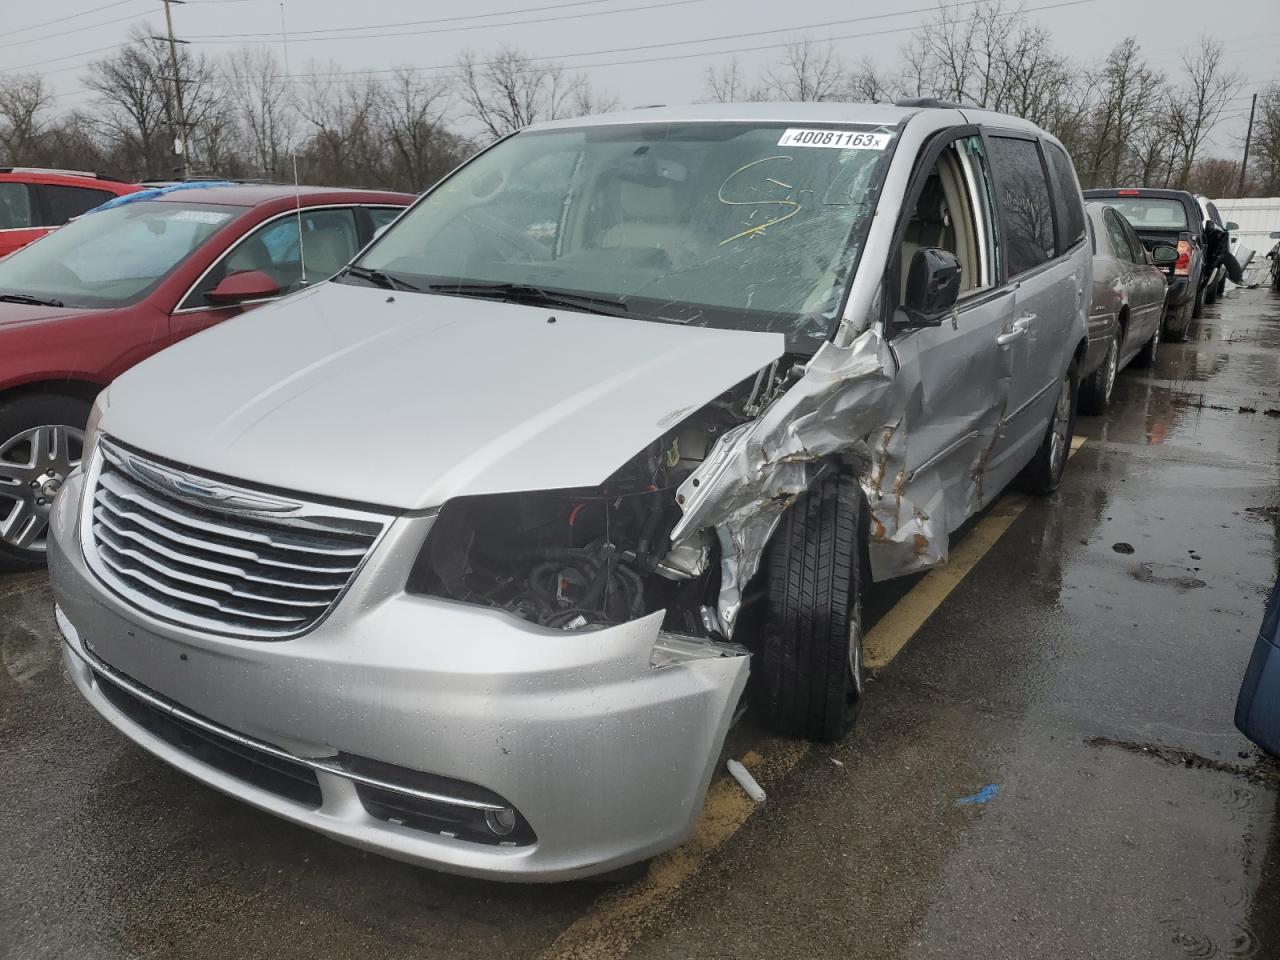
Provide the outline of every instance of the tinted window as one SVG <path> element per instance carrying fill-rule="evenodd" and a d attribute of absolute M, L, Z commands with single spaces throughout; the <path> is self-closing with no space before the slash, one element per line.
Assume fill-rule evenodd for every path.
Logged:
<path fill-rule="evenodd" d="M 1062 231 L 1063 246 L 1071 246 L 1085 234 L 1085 217 L 1081 195 L 1071 162 L 1063 150 L 1053 144 L 1047 143 L 1043 145 L 1059 202 L 1058 212 Z"/>
<path fill-rule="evenodd" d="M 1147 263 L 1146 251 L 1145 248 L 1133 227 L 1122 217 L 1118 217 L 1126 236 L 1132 255 L 1133 262 L 1141 264 Z"/>
<path fill-rule="evenodd" d="M 1123 198 L 1108 198 L 1106 202 L 1113 206 L 1138 230 L 1149 229 L 1179 231 L 1189 229 L 1186 211 L 1181 201 L 1170 199 L 1121 197 Z"/>
<path fill-rule="evenodd" d="M 1006 232 L 1005 245 L 1010 277 L 1032 269 L 1056 256 L 1055 224 L 1050 189 L 1041 164 L 1038 146 L 1034 141 L 994 136 L 991 140 L 992 159 Z"/>
<path fill-rule="evenodd" d="M 377 230 L 387 226 L 392 222 L 403 212 L 403 208 L 379 208 L 368 208 L 368 212 L 373 224 L 374 229 Z"/>
<path fill-rule="evenodd" d="M 1109 211 L 1104 214 L 1104 219 L 1113 256 L 1120 260 L 1132 261 L 1133 253 L 1129 246 L 1128 239 L 1119 218 L 1115 213 Z"/>
<path fill-rule="evenodd" d="M 303 287 L 303 264 L 305 260 L 305 283 L 313 283 L 329 279 L 348 263 L 360 247 L 353 210 L 348 209 L 304 210 L 300 218 L 290 215 L 269 222 L 251 233 L 210 270 L 182 307 L 197 307 L 209 305 L 205 297 L 226 275 L 258 270 L 271 276 L 285 295 Z"/>
<path fill-rule="evenodd" d="M 43 197 L 47 213 L 45 219 L 45 226 L 58 226 L 113 198 L 114 194 L 107 191 L 59 185 L 42 184 L 37 187 Z"/>
<path fill-rule="evenodd" d="M 26 184 L 11 182 L 0 182 L 0 229 L 19 229 L 33 226 L 29 194 Z"/>

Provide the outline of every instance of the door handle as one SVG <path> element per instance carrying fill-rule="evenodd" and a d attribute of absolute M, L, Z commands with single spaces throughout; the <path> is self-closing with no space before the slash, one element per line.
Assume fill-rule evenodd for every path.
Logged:
<path fill-rule="evenodd" d="M 1030 321 L 1035 318 L 1033 314 L 1028 314 L 1015 320 L 1008 332 L 998 335 L 996 339 L 997 344 L 1002 346 L 1010 344 L 1027 333 L 1030 325 Z"/>

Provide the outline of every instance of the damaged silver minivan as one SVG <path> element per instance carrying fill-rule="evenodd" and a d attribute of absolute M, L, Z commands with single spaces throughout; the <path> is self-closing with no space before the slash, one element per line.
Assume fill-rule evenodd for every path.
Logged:
<path fill-rule="evenodd" d="M 534 125 L 490 147 L 434 188 L 333 280 L 215 327 L 136 366 L 99 397 L 85 440 L 84 467 L 64 487 L 51 518 L 50 565 L 70 676 L 94 707 L 138 744 L 210 786 L 347 843 L 444 870 L 503 879 L 554 880 L 604 872 L 672 848 L 690 835 L 727 730 L 743 696 L 766 725 L 786 734 L 829 741 L 848 731 L 862 703 L 861 600 L 867 584 L 945 562 L 950 534 L 1017 477 L 1039 493 L 1054 490 L 1065 467 L 1092 284 L 1081 192 L 1062 145 L 1031 124 L 1006 116 L 921 100 L 896 106 L 786 103 L 655 109 Z"/>

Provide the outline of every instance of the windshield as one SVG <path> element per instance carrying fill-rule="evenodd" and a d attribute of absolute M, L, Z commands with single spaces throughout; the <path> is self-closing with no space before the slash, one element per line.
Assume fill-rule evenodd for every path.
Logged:
<path fill-rule="evenodd" d="M 1105 201 L 1125 216 L 1136 229 L 1146 229 L 1180 231 L 1189 229 L 1185 208 L 1180 201 L 1168 199 L 1126 198 L 1109 198 Z"/>
<path fill-rule="evenodd" d="M 239 210 L 219 205 L 150 201 L 140 201 L 85 215 L 0 261 L 0 294 L 19 294 L 59 302 L 68 307 L 105 308 L 125 305 L 141 298 Z"/>
<path fill-rule="evenodd" d="M 486 284 L 516 284 L 607 299 L 638 319 L 785 333 L 793 340 L 821 340 L 830 334 L 867 231 L 894 136 L 894 129 L 851 126 L 800 129 L 780 124 L 694 123 L 686 124 L 607 126 L 520 134 L 490 149 L 449 179 L 396 223 L 357 263 L 418 288 Z"/>

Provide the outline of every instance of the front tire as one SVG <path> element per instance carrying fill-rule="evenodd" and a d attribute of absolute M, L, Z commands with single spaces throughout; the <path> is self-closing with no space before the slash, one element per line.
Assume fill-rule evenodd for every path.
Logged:
<path fill-rule="evenodd" d="M 869 569 L 867 554 L 868 511 L 857 483 L 850 477 L 828 477 L 798 499 L 784 515 L 766 551 L 767 602 L 759 642 L 759 668 L 753 680 L 755 705 L 767 726 L 778 733 L 818 741 L 837 741 L 852 728 L 860 711 L 864 692 L 862 653 L 862 596 Z"/>
<path fill-rule="evenodd" d="M 1119 346 L 1117 338 L 1113 336 L 1109 344 L 1107 353 L 1099 367 L 1081 384 L 1079 395 L 1079 409 L 1086 414 L 1097 415 L 1105 413 L 1108 407 L 1113 393 L 1119 366 Z"/>
<path fill-rule="evenodd" d="M 54 497 L 68 475 L 81 462 L 83 434 L 90 410 L 89 404 L 72 397 L 48 394 L 32 394 L 0 403 L 0 571 L 36 570 L 44 565 L 49 512 Z"/>
<path fill-rule="evenodd" d="M 1058 397 L 1041 443 L 1030 463 L 1025 467 L 1021 477 L 1024 488 L 1036 495 L 1048 495 L 1056 490 L 1064 474 L 1075 425 L 1078 387 L 1075 362 L 1060 381 Z"/>

